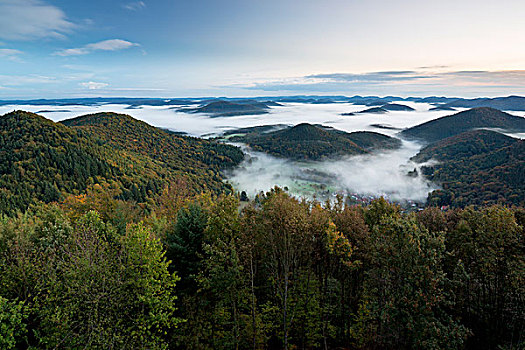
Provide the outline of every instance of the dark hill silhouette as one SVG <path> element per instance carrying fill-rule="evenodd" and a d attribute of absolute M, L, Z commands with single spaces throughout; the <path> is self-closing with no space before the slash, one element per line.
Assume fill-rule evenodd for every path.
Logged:
<path fill-rule="evenodd" d="M 456 109 L 452 107 L 444 105 L 438 105 L 440 106 L 433 107 L 428 110 L 432 111 L 455 111 Z"/>
<path fill-rule="evenodd" d="M 348 133 L 338 130 L 321 126 L 313 125 L 307 123 L 303 123 L 295 126 L 272 132 L 263 132 L 257 133 L 255 130 L 243 136 L 234 136 L 231 140 L 245 143 L 251 146 L 254 150 L 266 152 L 272 155 L 297 160 L 318 160 L 337 156 L 363 154 L 373 150 L 384 149 L 392 149 L 400 146 L 400 141 L 385 135 L 373 132 L 358 132 Z"/>
<path fill-rule="evenodd" d="M 406 105 L 394 103 L 390 103 L 382 106 L 380 107 L 383 109 L 389 111 L 414 111 L 414 108 L 411 107 Z"/>
<path fill-rule="evenodd" d="M 255 115 L 268 113 L 271 105 L 276 105 L 276 102 L 267 102 L 269 103 L 254 101 L 236 101 L 236 102 L 221 100 L 210 102 L 202 106 L 195 108 L 180 109 L 179 111 L 194 113 L 202 113 L 207 114 L 213 117 L 221 117 L 243 115 Z"/>
<path fill-rule="evenodd" d="M 385 113 L 389 112 L 385 109 L 381 107 L 372 107 L 358 112 L 354 112 L 357 113 L 361 114 L 364 113 L 370 113 L 379 114 Z"/>
<path fill-rule="evenodd" d="M 472 108 L 481 107 L 488 107 L 497 109 L 501 110 L 518 111 L 525 111 L 525 97 L 519 96 L 506 96 L 508 97 L 487 98 L 465 99 L 458 99 L 454 101 L 448 103 L 443 106 L 452 107 Z"/>
<path fill-rule="evenodd" d="M 515 132 L 525 132 L 525 118 L 512 115 L 492 108 L 482 107 L 480 108 L 475 108 L 448 116 L 436 119 L 416 126 L 402 131 L 400 134 L 403 138 L 420 140 L 430 143 L 474 129 L 479 128 L 499 128 Z"/>

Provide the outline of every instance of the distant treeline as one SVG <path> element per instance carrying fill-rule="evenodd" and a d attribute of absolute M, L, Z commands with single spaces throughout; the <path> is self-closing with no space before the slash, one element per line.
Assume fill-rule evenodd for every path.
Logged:
<path fill-rule="evenodd" d="M 235 195 L 190 194 L 184 182 L 175 182 L 164 189 L 146 211 L 143 206 L 119 199 L 121 189 L 94 184 L 83 195 L 70 195 L 58 204 L 35 205 L 24 213 L 0 219 L 0 349 L 436 349 L 519 349 L 525 347 L 525 249 L 524 245 L 525 209 L 498 206 L 476 209 L 470 207 L 443 212 L 435 208 L 409 214 L 381 199 L 366 207 L 301 201 L 278 188 L 241 204 Z"/>

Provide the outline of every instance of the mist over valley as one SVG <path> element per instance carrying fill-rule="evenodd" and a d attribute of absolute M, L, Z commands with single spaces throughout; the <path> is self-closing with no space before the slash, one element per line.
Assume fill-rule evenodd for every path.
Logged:
<path fill-rule="evenodd" d="M 365 112 L 376 103 L 367 101 L 367 105 L 332 101 L 282 102 L 254 102 L 250 100 L 237 103 L 215 100 L 206 104 L 186 101 L 149 104 L 114 104 L 110 103 L 42 105 L 0 105 L 1 114 L 17 109 L 36 112 L 56 122 L 91 113 L 108 112 L 128 114 L 151 125 L 184 135 L 216 139 L 241 147 L 246 156 L 244 161 L 238 166 L 225 172 L 226 180 L 231 183 L 236 191 L 245 191 L 251 198 L 276 186 L 286 188 L 291 194 L 301 197 L 323 200 L 332 199 L 337 195 L 342 195 L 350 202 L 365 202 L 381 196 L 404 205 L 414 203 L 425 204 L 429 193 L 440 188 L 440 184 L 430 181 L 421 169 L 428 163 L 417 163 L 411 160 L 426 144 L 425 140 L 404 139 L 405 130 L 467 109 L 457 107 L 453 112 L 446 108 L 440 109 L 429 103 L 408 101 L 390 101 L 381 108 L 382 100 L 378 104 L 383 113 Z M 362 148 L 355 144 L 356 150 L 328 153 L 322 157 L 301 159 L 292 156 L 297 145 L 292 143 L 288 147 L 288 155 L 280 156 L 248 146 L 243 140 L 253 127 L 261 137 L 304 124 L 346 135 L 377 135 L 400 143 L 394 147 L 368 149 Z M 520 130 L 514 130 L 508 135 L 521 137 Z M 310 143 L 311 135 L 305 135 L 303 140 Z M 328 140 L 320 140 L 317 148 Z M 510 112 L 518 116 L 520 112 Z"/>

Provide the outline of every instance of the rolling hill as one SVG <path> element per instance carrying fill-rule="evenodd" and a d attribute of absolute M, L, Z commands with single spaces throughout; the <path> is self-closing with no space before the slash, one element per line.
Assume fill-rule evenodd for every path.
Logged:
<path fill-rule="evenodd" d="M 482 107 L 480 108 L 475 108 L 444 117 L 433 120 L 402 131 L 400 134 L 403 138 L 418 140 L 430 143 L 471 130 L 478 128 L 496 128 L 503 129 L 515 132 L 525 132 L 525 118 L 512 115 L 492 108 Z"/>
<path fill-rule="evenodd" d="M 438 105 L 429 109 L 431 111 L 455 111 L 456 109 L 452 107 L 444 105 Z"/>
<path fill-rule="evenodd" d="M 36 114 L 16 110 L 0 117 L 0 213 L 10 214 L 27 209 L 31 203 L 59 201 L 69 194 L 81 194 L 92 184 L 107 183 L 118 187 L 122 199 L 143 202 L 155 195 L 170 181 L 183 178 L 194 191 L 211 190 L 216 192 L 229 191 L 230 187 L 222 181 L 220 174 L 222 169 L 239 163 L 244 157 L 238 148 L 209 141 L 178 136 L 156 128 L 127 116 L 110 113 L 102 113 L 80 117 L 61 123 L 55 123 Z"/>
<path fill-rule="evenodd" d="M 420 150 L 418 154 L 411 159 L 420 163 L 433 159 L 440 161 L 449 161 L 453 160 L 464 159 L 481 154 L 487 153 L 501 148 L 510 146 L 517 142 L 517 139 L 505 135 L 495 131 L 479 129 L 459 134 L 439 141 L 429 145 Z"/>
<path fill-rule="evenodd" d="M 382 105 L 381 108 L 386 110 L 389 111 L 414 111 L 415 109 L 409 106 L 401 104 L 393 103 Z"/>
<path fill-rule="evenodd" d="M 458 207 L 469 205 L 487 205 L 499 203 L 504 204 L 525 205 L 525 141 L 516 139 L 493 131 L 485 130 L 473 130 L 441 140 L 422 149 L 412 160 L 421 163 L 433 159 L 439 161 L 435 164 L 422 167 L 424 175 L 429 179 L 441 185 L 443 189 L 430 193 L 428 200 L 429 205 L 450 205 Z"/>
<path fill-rule="evenodd" d="M 377 114 L 380 114 L 387 113 L 387 110 L 381 107 L 373 107 L 360 111 L 354 113 L 358 114 L 371 113 Z"/>
<path fill-rule="evenodd" d="M 347 133 L 339 130 L 313 125 L 307 123 L 303 123 L 295 126 L 271 132 L 259 132 L 255 129 L 248 133 L 242 136 L 233 136 L 230 140 L 247 144 L 255 150 L 265 152 L 275 156 L 297 160 L 317 160 L 344 155 L 351 155 L 364 154 L 373 150 L 384 149 L 391 149 L 399 147 L 401 143 L 400 140 L 381 134 L 373 132 L 359 132 Z"/>
<path fill-rule="evenodd" d="M 458 99 L 454 101 L 446 103 L 444 106 L 449 107 L 473 108 L 480 107 L 488 107 L 497 109 L 501 110 L 518 111 L 525 111 L 525 97 L 519 96 L 506 96 L 508 97 L 487 98 L 465 99 Z"/>
<path fill-rule="evenodd" d="M 195 108 L 188 108 L 180 109 L 179 111 L 190 113 L 200 113 L 207 114 L 213 117 L 222 117 L 244 115 L 254 115 L 269 113 L 270 105 L 274 106 L 279 104 L 273 102 L 261 102 L 250 100 L 229 101 L 223 100 L 216 100 Z"/>

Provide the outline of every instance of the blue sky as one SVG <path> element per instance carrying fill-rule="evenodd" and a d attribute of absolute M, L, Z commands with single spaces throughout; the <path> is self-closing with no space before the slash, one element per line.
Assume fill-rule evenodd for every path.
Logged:
<path fill-rule="evenodd" d="M 0 0 L 0 98 L 45 98 L 95 96 L 146 96 L 157 97 L 282 95 L 301 94 L 390 95 L 413 96 L 432 95 L 467 96 L 525 95 L 525 2 L 521 0 L 478 1 L 470 0 L 397 0 L 145 0 L 141 1 Z"/>

